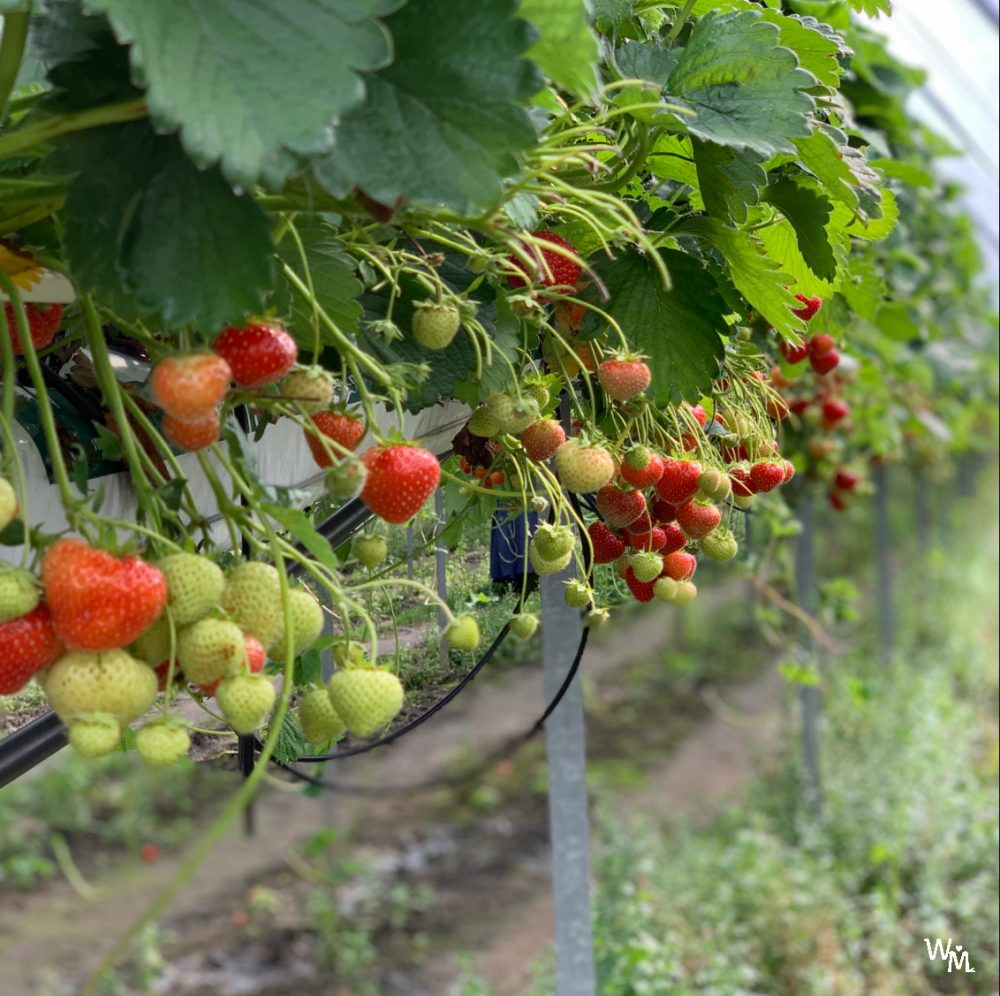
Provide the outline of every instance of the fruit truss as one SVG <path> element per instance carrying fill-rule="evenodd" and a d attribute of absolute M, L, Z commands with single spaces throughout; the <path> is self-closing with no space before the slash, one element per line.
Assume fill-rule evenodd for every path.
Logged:
<path fill-rule="evenodd" d="M 167 764 L 188 753 L 192 702 L 237 734 L 262 733 L 262 762 L 291 723 L 301 747 L 378 735 L 403 707 L 397 655 L 381 653 L 369 597 L 411 588 L 440 604 L 450 646 L 474 653 L 482 640 L 475 618 L 455 613 L 388 558 L 387 532 L 410 521 L 443 486 L 449 544 L 496 509 L 538 513 L 523 576 L 564 574 L 565 601 L 593 625 L 608 617 L 591 578 L 600 569 L 639 602 L 689 603 L 699 562 L 736 559 L 746 513 L 819 476 L 839 503 L 864 491 L 859 465 L 875 454 L 900 455 L 933 403 L 935 375 L 973 397 L 987 370 L 932 372 L 923 359 L 938 339 L 977 356 L 969 237 L 939 201 L 931 137 L 914 138 L 902 97 L 917 82 L 851 14 L 886 10 L 885 0 L 696 3 L 584 2 L 308 1 L 291 13 L 270 0 L 246 0 L 237 26 L 222 5 L 51 0 L 34 11 L 9 7 L 0 52 L 0 227 L 6 323 L 2 344 L 0 537 L 14 561 L 0 573 L 0 694 L 37 680 L 79 752 L 96 757 L 129 742 L 149 764 Z M 323 495 L 263 478 L 256 458 L 289 426 L 308 452 Z M 32 429 L 65 515 L 66 530 L 38 518 L 18 443 L 21 425 Z M 317 515 L 358 497 L 375 521 L 342 560 L 317 530 Z M 406 432 L 414 414 L 460 411 L 450 446 L 431 447 Z M 134 500 L 130 513 L 111 513 L 92 477 L 126 473 Z M 34 294 L 43 272 L 66 278 L 74 293 L 54 304 Z M 37 79 L 11 91 L 26 51 L 41 65 Z M 318 650 L 332 650 L 337 670 L 326 686 L 313 665 Z M 538 621 L 526 613 L 511 620 L 515 636 L 530 639 Z M 943 289 L 964 265 L 963 300 Z M 192 474 L 207 482 L 210 503 L 195 497 Z M 922 368 L 918 388 L 895 373 Z M 938 420 L 958 424 L 960 404 Z"/>

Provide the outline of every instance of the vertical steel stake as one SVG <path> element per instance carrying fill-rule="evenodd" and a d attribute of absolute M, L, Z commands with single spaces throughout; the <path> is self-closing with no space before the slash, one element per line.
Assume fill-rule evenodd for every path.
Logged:
<path fill-rule="evenodd" d="M 447 549 L 436 537 L 435 546 L 436 584 L 436 591 L 439 597 L 443 602 L 447 602 Z M 438 607 L 438 623 L 441 633 L 439 644 L 439 656 L 442 667 L 447 670 L 449 659 L 449 648 L 444 632 L 447 625 L 447 617 L 443 609 Z M 437 520 L 437 537 L 445 527 L 443 512 L 443 496 L 441 488 L 435 490 L 435 513 Z"/>
<path fill-rule="evenodd" d="M 406 573 L 409 580 L 413 580 L 414 572 L 413 554 L 414 544 L 414 527 L 412 519 L 406 530 L 406 546 L 407 562 Z"/>
<path fill-rule="evenodd" d="M 818 816 L 822 807 L 822 795 L 819 758 L 819 718 L 821 706 L 820 688 L 816 685 L 804 684 L 800 686 L 800 696 L 807 807 L 814 816 Z M 799 607 L 812 616 L 815 610 L 814 523 L 815 506 L 812 491 L 807 491 L 803 494 L 799 512 L 801 529 L 797 538 L 796 561 L 796 579 Z M 803 646 L 809 656 L 815 658 L 816 652 L 815 642 L 807 629 L 803 634 Z"/>
<path fill-rule="evenodd" d="M 875 521 L 877 560 L 877 605 L 880 648 L 884 660 L 888 660 L 892 653 L 894 640 L 894 613 L 891 529 L 889 513 L 889 501 L 888 472 L 885 464 L 877 464 L 872 468 L 876 487 L 875 502 Z"/>
<path fill-rule="evenodd" d="M 545 725 L 545 733 L 549 778 L 549 808 L 555 926 L 556 996 L 595 996 L 596 987 L 590 903 L 589 864 L 589 823 L 586 777 L 585 725 L 581 684 L 577 677 Z M 573 565 L 562 572 L 540 578 L 545 692 L 547 701 L 556 694 L 572 664 L 581 634 L 579 611 L 565 606 L 564 583 L 576 575 Z"/>

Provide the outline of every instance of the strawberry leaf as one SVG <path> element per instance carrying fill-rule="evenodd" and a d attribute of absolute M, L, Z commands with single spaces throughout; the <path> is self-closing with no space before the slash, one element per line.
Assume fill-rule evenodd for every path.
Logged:
<path fill-rule="evenodd" d="M 533 32 L 527 22 L 514 18 L 515 0 L 497 0 L 488 4 L 457 4 L 449 0 L 412 0 L 386 21 L 396 46 L 393 65 L 366 78 L 367 96 L 363 105 L 343 118 L 337 128 L 334 151 L 314 166 L 318 180 L 333 196 L 344 196 L 357 186 L 377 202 L 391 206 L 401 198 L 443 204 L 465 213 L 487 209 L 500 202 L 502 178 L 517 170 L 515 153 L 535 142 L 535 130 L 525 108 L 519 105 L 540 87 L 542 79 L 533 65 L 521 57 L 531 44 Z"/>
<path fill-rule="evenodd" d="M 798 250 L 806 264 L 818 278 L 831 282 L 837 273 L 837 261 L 826 228 L 832 213 L 831 203 L 821 192 L 819 185 L 806 176 L 797 177 L 784 175 L 773 180 L 762 193 L 763 199 L 778 208 L 793 228 L 797 242 Z"/>
<path fill-rule="evenodd" d="M 193 324 L 207 334 L 260 309 L 263 293 L 271 285 L 271 241 L 265 216 L 248 196 L 236 196 L 217 169 L 201 171 L 190 161 L 175 138 L 155 135 L 146 121 L 104 128 L 73 136 L 58 153 L 60 165 L 77 174 L 70 187 L 64 210 L 64 249 L 77 290 L 92 293 L 124 319 L 155 320 L 170 329 Z"/>
<path fill-rule="evenodd" d="M 541 35 L 527 54 L 553 82 L 576 96 L 586 97 L 593 92 L 597 81 L 595 70 L 599 55 L 597 41 L 589 26 L 586 0 L 522 0 L 519 10 L 520 15 L 530 21 Z"/>
<path fill-rule="evenodd" d="M 694 157 L 700 191 L 706 209 L 713 215 L 739 223 L 745 222 L 747 217 L 747 207 L 759 203 L 760 191 L 767 181 L 767 176 L 761 165 L 762 157 L 750 151 L 740 151 L 713 143 L 693 140 Z"/>
<path fill-rule="evenodd" d="M 218 163 L 232 184 L 246 187 L 259 180 L 279 185 L 297 165 L 298 158 L 323 154 L 332 146 L 332 122 L 362 101 L 365 89 L 358 71 L 376 69 L 389 63 L 392 51 L 386 29 L 374 18 L 394 8 L 397 0 L 235 0 L 177 0 L 171 3 L 135 3 L 130 0 L 88 0 L 88 6 L 106 14 L 120 42 L 130 44 L 133 76 L 145 86 L 151 114 L 159 131 L 180 130 L 181 141 L 192 159 L 203 168 Z"/>
<path fill-rule="evenodd" d="M 672 287 L 665 287 L 660 273 L 647 256 L 636 252 L 629 252 L 609 262 L 602 262 L 596 267 L 610 294 L 608 309 L 638 350 L 647 355 L 653 381 L 645 394 L 653 405 L 682 400 L 697 401 L 709 389 L 724 351 L 722 336 L 729 330 L 724 317 L 728 310 L 710 274 L 689 254 L 675 250 L 661 250 L 661 256 L 671 275 Z"/>
<path fill-rule="evenodd" d="M 779 28 L 762 20 L 755 11 L 706 15 L 697 22 L 677 63 L 665 81 L 666 99 L 696 112 L 694 117 L 683 119 L 690 134 L 724 145 L 751 149 L 767 157 L 779 152 L 794 152 L 791 138 L 809 135 L 808 114 L 814 109 L 814 101 L 805 91 L 816 84 L 814 76 L 799 67 L 795 52 L 778 44 Z"/>

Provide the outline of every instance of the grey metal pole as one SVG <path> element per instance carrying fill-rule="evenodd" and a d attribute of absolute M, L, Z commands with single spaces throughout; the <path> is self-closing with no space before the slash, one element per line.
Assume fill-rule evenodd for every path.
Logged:
<path fill-rule="evenodd" d="M 822 794 L 819 755 L 819 718 L 821 707 L 821 695 L 818 685 L 804 684 L 800 686 L 800 702 L 802 717 L 803 755 L 806 784 L 806 803 L 809 810 L 814 816 L 818 816 L 822 808 Z M 796 581 L 799 607 L 811 616 L 815 611 L 815 595 L 814 530 L 815 498 L 809 490 L 803 494 L 799 512 L 799 517 L 801 528 L 797 538 L 796 561 Z M 803 635 L 803 646 L 808 654 L 815 657 L 816 651 L 815 642 L 807 629 Z"/>
<path fill-rule="evenodd" d="M 891 526 L 889 512 L 889 489 L 888 470 L 884 464 L 875 464 L 872 469 L 876 489 L 875 498 L 875 533 L 877 560 L 877 605 L 879 638 L 882 657 L 886 660 L 891 656 L 894 642 L 894 605 L 893 588 L 894 580 L 891 559 L 892 547 Z"/>
<path fill-rule="evenodd" d="M 443 602 L 447 602 L 447 551 L 444 545 L 436 539 L 435 544 L 436 590 L 439 597 Z M 439 655 L 442 667 L 446 669 L 449 661 L 449 648 L 444 632 L 447 622 L 447 617 L 443 609 L 438 607 L 438 623 L 441 633 L 439 644 Z M 443 498 L 441 488 L 435 490 L 435 513 L 437 520 L 437 535 L 439 536 L 445 526 L 443 511 Z"/>
<path fill-rule="evenodd" d="M 407 562 L 406 573 L 409 580 L 413 580 L 414 572 L 413 554 L 414 544 L 414 527 L 412 519 L 406 530 L 406 546 Z"/>
<path fill-rule="evenodd" d="M 555 925 L 556 996 L 595 996 L 596 985 L 590 901 L 589 862 L 589 822 L 586 776 L 585 724 L 581 683 L 575 680 L 545 726 L 549 781 L 549 807 Z M 581 634 L 580 611 L 565 606 L 564 583 L 576 573 L 572 566 L 560 573 L 540 578 L 545 692 L 547 701 L 558 691 L 573 661 Z"/>

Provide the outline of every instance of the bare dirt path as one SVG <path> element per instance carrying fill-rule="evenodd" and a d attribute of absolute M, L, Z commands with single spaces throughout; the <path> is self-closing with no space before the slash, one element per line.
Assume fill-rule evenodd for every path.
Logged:
<path fill-rule="evenodd" d="M 251 839 L 234 826 L 171 908 L 163 924 L 187 942 L 232 931 L 232 915 L 249 887 L 286 867 L 288 852 L 323 826 L 354 827 L 365 849 L 391 848 L 434 830 L 436 800 L 415 794 L 359 795 L 332 793 L 316 799 L 277 786 L 266 791 L 256 806 L 257 831 Z M 437 942 L 454 935 L 454 951 L 476 951 L 476 966 L 499 996 L 521 992 L 531 964 L 550 942 L 552 930 L 547 896 L 544 806 L 524 809 L 521 826 L 495 825 L 496 833 L 467 841 L 446 864 L 450 878 L 442 884 L 445 898 Z M 155 895 L 176 874 L 184 853 L 151 864 L 125 862 L 95 884 L 96 898 L 84 898 L 60 881 L 29 895 L 8 895 L 0 908 L 0 958 L 3 996 L 35 996 L 53 974 L 79 981 Z M 486 753 L 524 730 L 544 705 L 540 668 L 512 668 L 475 683 L 455 704 L 396 745 L 327 769 L 326 776 L 374 786 L 407 785 L 451 769 L 458 760 Z M 743 719 L 702 711 L 691 734 L 671 756 L 648 767 L 645 785 L 621 796 L 627 806 L 674 819 L 705 810 L 744 785 L 753 773 L 758 755 L 774 742 L 775 720 L 746 719 L 746 713 L 768 713 L 780 699 L 780 680 L 771 674 L 721 692 Z M 669 614 L 647 612 L 631 616 L 628 641 L 605 637 L 595 640 L 584 661 L 588 684 L 615 698 L 615 676 L 644 655 L 660 653 L 673 642 Z M 434 967 L 398 973 L 379 992 L 444 996 L 455 973 L 452 960 L 436 958 Z M 185 984 L 175 979 L 171 994 L 284 993 L 291 979 L 268 986 L 267 973 L 259 966 L 248 974 L 256 987 L 244 988 L 223 980 Z M 485 892 L 489 914 L 448 925 L 447 917 L 471 906 L 483 912 Z M 324 980 L 314 980 L 316 989 L 294 982 L 295 993 L 336 992 Z"/>

